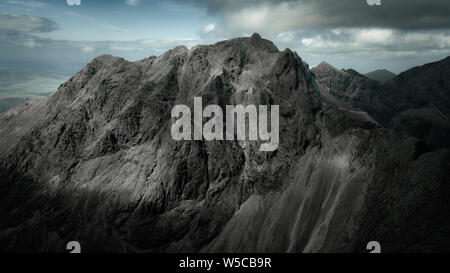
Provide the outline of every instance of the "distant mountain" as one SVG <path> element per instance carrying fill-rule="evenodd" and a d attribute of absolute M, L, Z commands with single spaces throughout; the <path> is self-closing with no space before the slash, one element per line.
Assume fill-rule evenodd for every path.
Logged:
<path fill-rule="evenodd" d="M 364 74 L 364 75 L 369 78 L 383 83 L 391 79 L 396 76 L 396 74 L 388 70 L 384 69 L 379 69 L 381 70 L 377 70 Z"/>
<path fill-rule="evenodd" d="M 356 72 L 342 71 L 322 65 L 312 69 L 321 88 L 324 97 L 332 98 L 328 101 L 337 100 L 336 105 L 354 110 L 361 110 L 366 112 L 381 125 L 401 131 L 424 140 L 430 149 L 441 147 L 450 147 L 450 129 L 450 56 L 443 60 L 410 69 L 384 83 L 372 80 Z"/>
<path fill-rule="evenodd" d="M 448 251 L 450 247 L 450 220 L 448 171 L 450 167 L 450 150 L 424 152 L 420 140 L 383 128 L 358 109 L 334 107 L 324 96 L 350 105 L 368 97 L 382 85 L 352 70 L 338 71 L 324 64 L 313 73 L 296 53 L 288 49 L 279 51 L 273 43 L 255 35 L 187 49 L 181 45 L 161 55 L 134 62 L 107 55 L 97 57 L 60 87 L 54 95 L 27 103 L 0 115 L 0 251 L 45 252 L 65 252 L 67 241 L 79 240 L 84 252 L 366 252 L 367 242 L 374 240 L 381 242 L 383 252 L 417 252 Z M 259 152 L 260 141 L 175 141 L 171 136 L 171 111 L 175 105 L 183 104 L 192 108 L 194 97 L 202 97 L 204 107 L 211 105 L 279 105 L 280 139 L 278 150 L 271 152 Z M 432 70 L 431 83 L 423 82 L 423 86 L 432 88 L 437 76 L 443 89 L 447 91 L 449 76 Z M 412 95 L 399 92 L 400 99 L 409 110 Z M 383 94 L 386 99 L 377 103 L 390 108 L 390 96 Z M 393 82 L 392 92 L 409 86 Z M 331 75 L 319 83 L 314 80 L 328 71 Z M 319 84 L 330 84 L 324 89 Z"/>

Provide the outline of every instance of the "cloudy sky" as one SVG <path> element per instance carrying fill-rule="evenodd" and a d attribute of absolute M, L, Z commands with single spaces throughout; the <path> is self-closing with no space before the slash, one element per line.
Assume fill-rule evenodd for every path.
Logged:
<path fill-rule="evenodd" d="M 63 72 L 69 74 L 77 71 L 94 57 L 103 54 L 113 54 L 131 60 L 136 60 L 159 54 L 175 46 L 183 44 L 189 47 L 199 44 L 208 44 L 221 40 L 241 36 L 250 36 L 254 31 L 273 41 L 280 49 L 291 48 L 313 67 L 324 60 L 339 68 L 353 68 L 364 73 L 380 68 L 386 68 L 397 73 L 414 66 L 438 60 L 450 55 L 450 0 L 381 0 L 381 6 L 369 6 L 366 0 L 280 0 L 111 0 L 107 1 L 91 0 L 81 0 L 81 5 L 68 5 L 66 0 L 33 1 L 19 0 L 0 0 L 0 68 L 24 68 Z"/>

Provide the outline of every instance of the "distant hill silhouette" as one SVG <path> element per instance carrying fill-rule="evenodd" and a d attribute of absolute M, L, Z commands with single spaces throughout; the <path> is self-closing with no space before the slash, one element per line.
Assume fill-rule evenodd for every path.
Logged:
<path fill-rule="evenodd" d="M 396 74 L 388 70 L 384 69 L 379 69 L 381 70 L 377 70 L 364 74 L 367 77 L 371 79 L 376 80 L 380 82 L 385 82 L 391 79 L 396 76 Z"/>

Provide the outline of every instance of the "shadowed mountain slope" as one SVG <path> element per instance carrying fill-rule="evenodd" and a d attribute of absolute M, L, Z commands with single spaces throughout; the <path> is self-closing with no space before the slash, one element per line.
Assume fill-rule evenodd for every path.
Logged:
<path fill-rule="evenodd" d="M 450 106 L 450 56 L 441 61 L 410 69 L 382 84 L 367 78 L 353 70 L 338 70 L 331 66 L 320 65 L 312 69 L 324 97 L 339 107 L 365 112 L 376 121 L 383 126 L 403 132 L 423 140 L 430 150 L 444 147 L 449 148 L 450 130 L 449 110 Z"/>

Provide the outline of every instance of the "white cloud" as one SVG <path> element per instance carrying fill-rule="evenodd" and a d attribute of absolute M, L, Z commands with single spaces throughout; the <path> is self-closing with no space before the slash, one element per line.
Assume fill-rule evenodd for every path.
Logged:
<path fill-rule="evenodd" d="M 243 9 L 234 13 L 227 14 L 225 18 L 225 22 L 226 26 L 230 28 L 233 31 L 239 30 L 246 31 L 261 31 L 270 27 L 269 25 L 271 20 L 269 17 L 269 8 L 265 6 L 259 6 L 261 7 L 253 8 Z"/>
<path fill-rule="evenodd" d="M 72 6 L 80 6 L 81 4 L 81 0 L 66 0 L 67 5 Z"/>
<path fill-rule="evenodd" d="M 230 32 L 225 31 L 222 26 L 219 25 L 214 23 L 211 23 L 206 25 L 198 31 L 198 35 L 202 38 L 202 40 L 208 41 L 212 41 L 212 40 L 216 41 L 228 39 L 233 37 Z"/>
<path fill-rule="evenodd" d="M 40 45 L 33 39 L 29 39 L 25 41 L 24 41 L 23 45 L 26 47 L 30 48 L 34 48 Z"/>
<path fill-rule="evenodd" d="M 0 32 L 5 32 L 28 33 L 38 33 L 49 32 L 56 29 L 56 24 L 52 21 L 45 18 L 28 15 L 21 15 L 0 13 Z"/>
<path fill-rule="evenodd" d="M 202 30 L 205 34 L 215 30 L 216 28 L 215 24 L 211 24 L 213 23 L 209 24 L 204 27 L 203 28 Z"/>
<path fill-rule="evenodd" d="M 286 32 L 281 32 L 277 34 L 276 39 L 277 40 L 282 41 L 286 43 L 290 43 L 296 40 L 296 36 L 294 31 L 288 31 Z"/>
<path fill-rule="evenodd" d="M 365 56 L 369 58 L 398 57 L 417 55 L 438 54 L 443 56 L 450 55 L 450 31 L 446 30 L 436 31 L 417 31 L 413 32 L 390 29 L 370 28 L 357 29 L 349 28 L 337 28 L 339 29 L 318 30 L 312 31 L 282 32 L 272 39 L 276 44 L 291 48 L 297 51 L 302 55 L 313 56 L 321 56 L 325 61 L 328 56 L 346 56 L 350 58 L 357 56 Z"/>
<path fill-rule="evenodd" d="M 140 0 L 126 0 L 126 4 L 131 6 L 135 6 L 139 4 Z"/>
<path fill-rule="evenodd" d="M 95 51 L 95 47 L 87 45 L 83 46 L 82 45 L 81 51 L 82 49 L 82 52 L 86 53 L 90 53 Z"/>
<path fill-rule="evenodd" d="M 364 43 L 385 44 L 391 42 L 394 37 L 393 36 L 393 30 L 387 29 L 363 29 L 361 30 L 356 30 L 356 37 L 357 41 Z"/>
<path fill-rule="evenodd" d="M 109 30 L 119 32 L 129 32 L 129 30 L 124 28 L 109 24 L 104 24 L 104 28 L 107 30 Z"/>
<path fill-rule="evenodd" d="M 33 8 L 43 8 L 47 6 L 47 4 L 42 2 L 34 1 L 29 1 L 13 0 L 9 0 L 8 3 L 11 4 L 20 5 Z"/>

